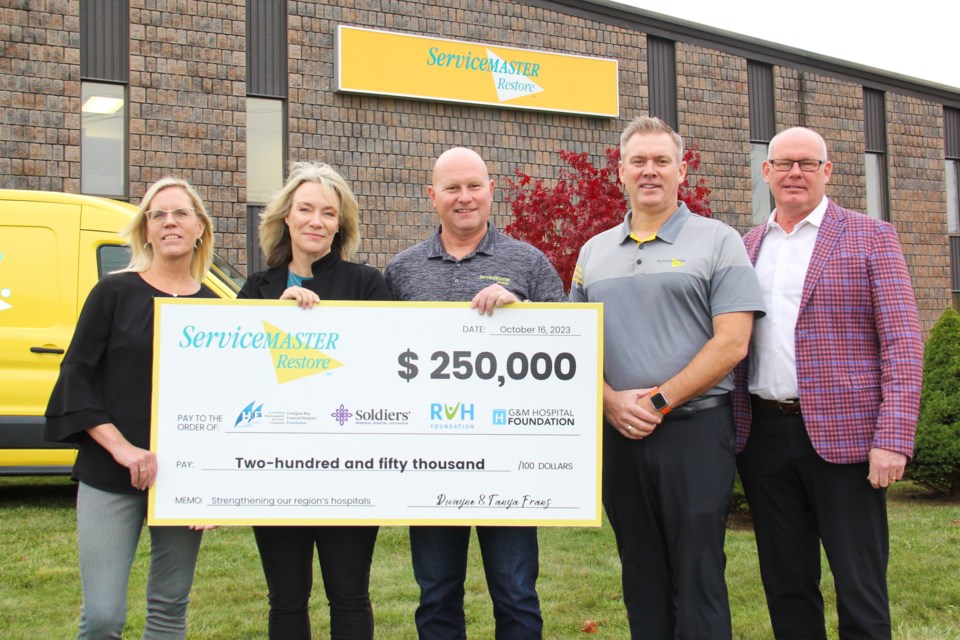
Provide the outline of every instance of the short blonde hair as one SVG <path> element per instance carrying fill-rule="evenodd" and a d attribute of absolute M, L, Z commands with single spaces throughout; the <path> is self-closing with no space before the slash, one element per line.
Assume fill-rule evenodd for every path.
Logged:
<path fill-rule="evenodd" d="M 670 135 L 677 147 L 678 151 L 678 162 L 683 161 L 683 142 L 681 136 L 672 129 L 667 123 L 656 117 L 650 116 L 636 116 L 626 127 L 620 137 L 620 152 L 622 157 L 625 151 L 627 144 L 632 137 L 637 134 L 646 135 L 666 134 Z"/>
<path fill-rule="evenodd" d="M 334 238 L 331 249 L 343 260 L 351 260 L 360 244 L 359 221 L 359 206 L 355 196 L 343 176 L 325 163 L 298 162 L 291 165 L 290 174 L 281 190 L 270 200 L 261 216 L 259 228 L 260 246 L 269 267 L 276 268 L 289 265 L 293 257 L 291 238 L 285 220 L 291 209 L 293 194 L 304 182 L 316 183 L 333 192 L 339 198 L 338 217 L 338 232 Z"/>
<path fill-rule="evenodd" d="M 146 239 L 146 214 L 157 194 L 165 189 L 174 187 L 181 188 L 189 197 L 193 210 L 204 225 L 200 240 L 193 253 L 190 268 L 191 276 L 198 281 L 203 280 L 211 265 L 214 252 L 214 241 L 213 222 L 202 200 L 192 186 L 185 180 L 168 176 L 157 181 L 146 192 L 140 204 L 137 214 L 121 235 L 126 238 L 131 250 L 131 260 L 122 271 L 143 272 L 149 269 L 152 263 L 153 251 Z"/>

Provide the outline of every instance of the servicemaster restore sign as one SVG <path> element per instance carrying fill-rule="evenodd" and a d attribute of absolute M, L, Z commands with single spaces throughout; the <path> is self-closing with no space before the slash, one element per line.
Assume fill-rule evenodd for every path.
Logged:
<path fill-rule="evenodd" d="M 340 25 L 337 30 L 337 91 L 371 94 L 609 117 L 619 116 L 618 65 L 616 60 L 511 48 L 480 43 L 440 39 Z"/>

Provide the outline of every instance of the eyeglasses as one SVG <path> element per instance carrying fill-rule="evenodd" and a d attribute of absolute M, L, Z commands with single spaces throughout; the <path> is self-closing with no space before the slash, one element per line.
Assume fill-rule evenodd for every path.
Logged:
<path fill-rule="evenodd" d="M 176 221 L 181 222 L 186 220 L 194 215 L 194 209 L 187 207 L 168 210 L 159 209 L 146 211 L 145 214 L 146 218 L 152 222 L 159 223 L 164 222 L 169 214 L 172 214 Z"/>
<path fill-rule="evenodd" d="M 779 159 L 767 159 L 770 164 L 776 171 L 785 172 L 792 170 L 794 164 L 798 164 L 802 172 L 816 172 L 826 161 L 822 160 L 808 159 L 799 160 Z"/>

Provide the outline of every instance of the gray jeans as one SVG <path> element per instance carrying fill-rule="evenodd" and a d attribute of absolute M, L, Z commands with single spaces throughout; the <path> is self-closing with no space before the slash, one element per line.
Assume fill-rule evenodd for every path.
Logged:
<path fill-rule="evenodd" d="M 79 483 L 77 503 L 79 553 L 83 598 L 79 640 L 120 639 L 126 619 L 126 598 L 131 567 L 147 513 L 147 494 L 135 495 L 107 492 Z M 150 566 L 147 584 L 147 609 L 143 640 L 182 639 L 186 636 L 186 611 L 201 539 L 201 532 L 182 527 L 149 527 L 151 540 Z"/>

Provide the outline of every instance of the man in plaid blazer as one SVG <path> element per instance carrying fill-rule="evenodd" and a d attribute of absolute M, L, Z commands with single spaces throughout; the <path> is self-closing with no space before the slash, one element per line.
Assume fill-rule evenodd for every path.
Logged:
<path fill-rule="evenodd" d="M 775 638 L 826 639 L 822 596 L 819 589 L 821 541 L 835 580 L 840 638 L 891 638 L 886 572 L 889 548 L 885 488 L 900 479 L 912 452 L 919 405 L 923 350 L 913 289 L 894 227 L 838 206 L 824 195 L 832 170 L 823 138 L 812 130 L 797 127 L 782 132 L 772 139 L 762 172 L 777 205 L 768 222 L 750 231 L 743 239 L 761 283 L 767 315 L 756 321 L 749 355 L 737 369 L 734 399 L 739 472 L 754 519 L 761 573 Z"/>

